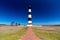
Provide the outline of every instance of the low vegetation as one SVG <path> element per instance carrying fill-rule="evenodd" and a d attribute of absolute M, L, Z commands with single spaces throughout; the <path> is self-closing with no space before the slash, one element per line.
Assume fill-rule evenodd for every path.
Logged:
<path fill-rule="evenodd" d="M 15 31 L 13 32 L 1 33 L 0 31 L 0 40 L 16 40 L 20 39 L 21 36 L 24 35 L 27 29 L 27 27 L 23 27 L 23 28 L 19 30 L 16 32 Z M 11 31 L 13 30 L 12 28 Z M 8 31 L 7 29 L 6 31 Z"/>
<path fill-rule="evenodd" d="M 33 30 L 37 36 L 43 40 L 60 40 L 60 27 L 34 27 Z"/>

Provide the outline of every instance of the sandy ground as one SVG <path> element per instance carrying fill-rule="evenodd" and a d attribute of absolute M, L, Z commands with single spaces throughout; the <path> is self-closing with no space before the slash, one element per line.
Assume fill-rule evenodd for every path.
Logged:
<path fill-rule="evenodd" d="M 18 31 L 22 29 L 24 27 L 20 27 L 12 26 L 0 26 L 0 33 L 13 33 Z"/>
<path fill-rule="evenodd" d="M 43 26 L 41 27 L 32 27 L 36 29 L 37 29 L 38 32 L 44 32 L 51 33 L 60 32 L 60 26 Z"/>

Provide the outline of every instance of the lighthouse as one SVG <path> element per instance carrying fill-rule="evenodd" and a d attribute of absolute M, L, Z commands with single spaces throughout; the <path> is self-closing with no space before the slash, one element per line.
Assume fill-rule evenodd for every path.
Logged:
<path fill-rule="evenodd" d="M 31 15 L 32 11 L 31 5 L 29 5 L 28 8 L 28 22 L 27 26 L 32 26 L 32 13 Z"/>

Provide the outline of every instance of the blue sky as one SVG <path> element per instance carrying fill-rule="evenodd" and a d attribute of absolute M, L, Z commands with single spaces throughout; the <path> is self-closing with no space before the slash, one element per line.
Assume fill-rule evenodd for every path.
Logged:
<path fill-rule="evenodd" d="M 46 25 L 59 24 L 60 24 L 60 0 L 30 0 L 32 1 L 28 0 L 30 1 L 26 0 L 0 0 L 0 25 L 1 23 L 4 24 L 10 24 L 11 20 L 12 21 L 23 24 L 27 24 L 28 17 L 27 19 L 28 12 L 27 9 L 28 11 L 28 8 L 29 2 L 32 6 L 32 18 L 33 24 L 37 24 Z"/>

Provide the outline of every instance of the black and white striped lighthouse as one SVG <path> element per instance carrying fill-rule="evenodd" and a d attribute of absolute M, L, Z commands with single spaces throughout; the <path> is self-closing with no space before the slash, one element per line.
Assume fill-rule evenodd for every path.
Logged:
<path fill-rule="evenodd" d="M 27 26 L 32 26 L 32 13 L 31 15 L 32 9 L 30 4 L 28 7 L 28 22 Z"/>

